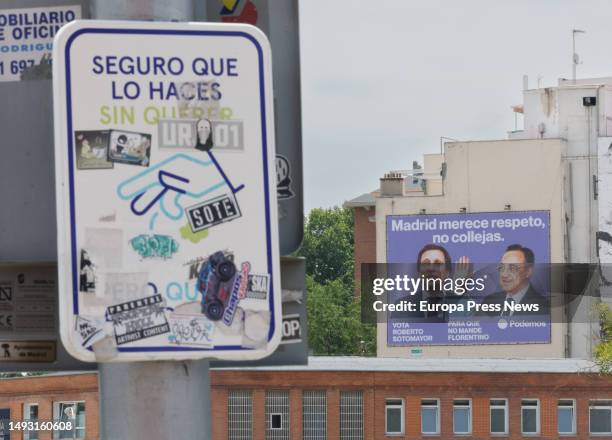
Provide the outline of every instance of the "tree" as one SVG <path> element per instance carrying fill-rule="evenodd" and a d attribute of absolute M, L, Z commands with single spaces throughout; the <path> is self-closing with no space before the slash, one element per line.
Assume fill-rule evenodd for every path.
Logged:
<path fill-rule="evenodd" d="M 354 223 L 352 210 L 335 207 L 329 209 L 319 208 L 313 209 L 306 219 L 303 243 L 297 255 L 306 257 L 307 272 L 318 284 L 326 284 L 331 281 L 340 279 L 352 289 L 354 256 L 353 233 Z"/>
<path fill-rule="evenodd" d="M 309 344 L 315 355 L 374 355 L 376 351 L 376 330 L 374 325 L 361 323 L 360 302 L 354 296 L 354 232 L 353 213 L 347 209 L 335 207 L 328 209 L 319 208 L 312 210 L 306 220 L 304 239 L 298 255 L 306 257 L 307 285 L 307 303 Z"/>
<path fill-rule="evenodd" d="M 307 278 L 307 293 L 308 332 L 309 344 L 315 355 L 374 355 L 376 350 L 375 343 L 375 326 L 360 323 L 360 305 L 354 298 L 352 294 L 341 280 L 334 280 L 324 285 L 317 283 L 310 274 Z"/>
<path fill-rule="evenodd" d="M 600 323 L 600 343 L 595 348 L 594 352 L 595 360 L 599 367 L 601 372 L 607 374 L 612 373 L 612 310 L 608 304 L 601 303 L 596 306 L 596 313 L 598 314 Z"/>

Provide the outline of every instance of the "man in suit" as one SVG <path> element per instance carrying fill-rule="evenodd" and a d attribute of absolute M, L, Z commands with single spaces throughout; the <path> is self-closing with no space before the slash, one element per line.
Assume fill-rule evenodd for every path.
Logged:
<path fill-rule="evenodd" d="M 453 293 L 444 292 L 441 286 L 444 281 L 451 276 L 452 267 L 452 263 L 450 255 L 444 247 L 433 244 L 426 244 L 419 252 L 417 256 L 416 263 L 417 276 L 430 280 L 437 280 L 440 287 L 432 290 L 427 291 L 422 289 L 413 295 L 404 296 L 395 300 L 395 304 L 401 301 L 408 301 L 414 304 L 417 310 L 413 311 L 391 312 L 390 317 L 394 319 L 403 319 L 407 321 L 424 322 L 447 322 L 448 316 L 441 312 L 427 312 L 421 311 L 419 307 L 420 301 L 425 300 L 430 304 L 436 304 L 453 301 L 457 301 L 460 297 L 454 298 L 446 298 Z M 462 257 L 462 263 L 464 259 L 469 262 L 466 257 Z"/>
<path fill-rule="evenodd" d="M 450 275 L 452 268 L 451 259 L 447 250 L 441 246 L 433 244 L 427 244 L 419 252 L 416 259 L 416 264 L 417 276 L 422 276 L 427 279 L 435 279 L 443 282 Z M 395 299 L 395 303 L 402 301 L 408 301 L 415 305 L 416 309 L 413 311 L 391 312 L 391 318 L 403 318 L 409 321 L 426 319 L 428 321 L 439 322 L 441 318 L 433 314 L 425 313 L 419 309 L 419 301 L 426 299 L 429 303 L 440 302 L 444 297 L 444 292 L 439 290 L 428 292 L 421 290 L 413 295 L 408 295 Z"/>
<path fill-rule="evenodd" d="M 491 294 L 484 298 L 482 304 L 502 306 L 500 311 L 483 311 L 478 314 L 483 315 L 508 317 L 513 316 L 547 315 L 549 311 L 548 299 L 539 294 L 531 284 L 530 280 L 533 274 L 535 257 L 532 250 L 517 244 L 513 244 L 507 247 L 498 266 L 499 280 L 502 291 Z M 522 310 L 518 311 L 506 310 L 505 303 L 510 305 L 519 304 L 525 304 L 538 305 L 537 310 Z"/>

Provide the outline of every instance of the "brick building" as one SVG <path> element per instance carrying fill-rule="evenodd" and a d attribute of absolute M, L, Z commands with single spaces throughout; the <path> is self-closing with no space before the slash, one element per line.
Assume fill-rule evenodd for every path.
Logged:
<path fill-rule="evenodd" d="M 0 440 L 41 440 L 64 439 L 99 439 L 98 378 L 96 373 L 88 373 L 54 373 L 42 376 L 4 379 L 0 380 L 0 419 L 4 421 L 35 420 L 46 421 L 59 420 L 73 414 L 76 418 L 76 428 L 70 432 L 54 433 L 50 431 L 34 433 L 26 433 L 14 431 L 9 433 L 9 428 L 6 422 L 0 428 Z"/>
<path fill-rule="evenodd" d="M 309 367 L 259 368 L 214 371 L 212 378 L 214 440 L 243 440 L 288 439 L 297 440 L 334 439 L 437 438 L 441 439 L 462 438 L 487 439 L 500 437 L 509 439 L 530 438 L 612 438 L 612 379 L 589 371 L 590 362 L 577 360 L 451 360 L 311 357 Z"/>
<path fill-rule="evenodd" d="M 310 357 L 308 366 L 278 367 L 255 367 L 240 369 L 219 369 L 211 371 L 213 440 L 344 440 L 402 438 L 408 439 L 427 438 L 449 439 L 456 438 L 490 439 L 499 437 L 508 439 L 539 438 L 612 439 L 612 378 L 594 373 L 591 362 L 573 359 L 555 360 L 477 360 L 391 359 L 347 357 Z M 9 437 L 0 433 L 1 440 L 99 439 L 97 373 L 82 373 L 0 380 L 0 410 L 3 418 L 48 420 L 60 418 L 60 413 L 71 406 L 77 414 L 79 429 L 69 433 L 40 432 L 37 438 L 13 431 Z"/>
<path fill-rule="evenodd" d="M 352 200 L 345 203 L 344 206 L 353 210 L 354 218 L 354 267 L 355 287 L 356 295 L 360 295 L 361 271 L 361 263 L 376 262 L 376 211 L 375 209 L 376 201 L 375 197 L 379 196 L 379 190 L 373 192 L 364 194 Z"/>

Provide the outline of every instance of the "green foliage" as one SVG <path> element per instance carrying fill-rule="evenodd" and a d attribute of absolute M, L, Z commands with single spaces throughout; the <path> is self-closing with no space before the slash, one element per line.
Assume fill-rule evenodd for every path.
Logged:
<path fill-rule="evenodd" d="M 348 285 L 352 285 L 354 257 L 353 253 L 354 227 L 353 212 L 348 209 L 335 207 L 330 209 L 316 208 L 311 211 L 305 222 L 304 239 L 298 255 L 306 257 L 307 273 L 312 276 L 318 284 L 326 284 L 331 281 L 339 279 Z"/>
<path fill-rule="evenodd" d="M 309 344 L 315 355 L 376 355 L 376 329 L 374 325 L 362 324 L 360 306 L 354 295 L 354 225 L 353 214 L 351 210 L 335 207 L 330 209 L 319 208 L 312 210 L 306 220 L 303 244 L 297 254 L 306 257 L 308 330 Z"/>
<path fill-rule="evenodd" d="M 608 304 L 600 303 L 595 308 L 596 313 L 598 315 L 601 329 L 600 334 L 600 343 L 595 348 L 594 352 L 595 360 L 599 367 L 601 372 L 605 374 L 609 374 L 612 373 L 612 310 Z"/>
<path fill-rule="evenodd" d="M 362 324 L 360 320 L 360 304 L 354 300 L 353 292 L 349 290 L 341 280 L 334 280 L 324 285 L 317 283 L 310 274 L 307 278 L 307 293 L 308 331 L 309 343 L 315 355 L 375 355 L 375 326 Z"/>

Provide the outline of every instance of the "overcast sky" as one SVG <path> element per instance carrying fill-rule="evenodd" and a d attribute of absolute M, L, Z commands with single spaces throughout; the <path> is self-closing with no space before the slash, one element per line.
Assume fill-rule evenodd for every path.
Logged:
<path fill-rule="evenodd" d="M 514 129 L 514 116 L 509 106 L 522 103 L 522 75 L 529 75 L 530 87 L 535 87 L 540 76 L 542 85 L 554 85 L 559 77 L 571 78 L 571 29 L 576 28 L 588 31 L 577 36 L 577 51 L 584 63 L 578 67 L 578 77 L 612 76 L 612 1 L 531 0 L 430 0 L 424 1 L 402 0 L 300 0 L 300 21 L 305 210 L 336 205 L 377 187 L 379 179 L 386 170 L 411 168 L 413 159 L 421 162 L 422 154 L 439 152 L 440 135 L 463 140 L 506 138 L 506 131 Z"/>

